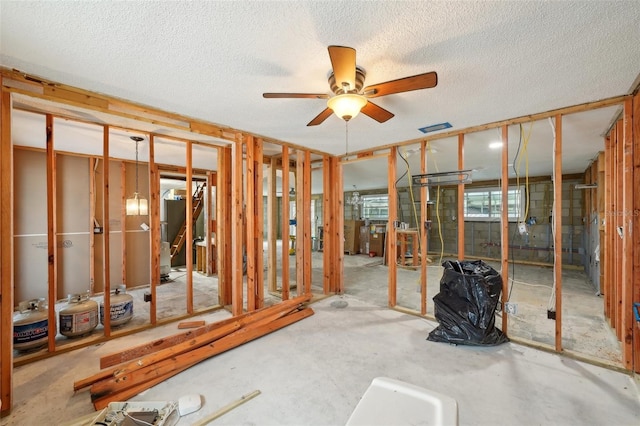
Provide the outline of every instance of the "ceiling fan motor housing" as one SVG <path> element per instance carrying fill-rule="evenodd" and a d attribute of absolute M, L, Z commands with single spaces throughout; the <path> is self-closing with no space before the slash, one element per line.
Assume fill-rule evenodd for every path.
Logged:
<path fill-rule="evenodd" d="M 331 91 L 336 95 L 346 93 L 360 93 L 364 86 L 364 82 L 366 74 L 365 70 L 357 65 L 356 67 L 355 88 L 350 88 L 349 92 L 345 92 L 341 83 L 336 82 L 335 76 L 333 70 L 330 74 L 328 80 L 330 87 Z"/>

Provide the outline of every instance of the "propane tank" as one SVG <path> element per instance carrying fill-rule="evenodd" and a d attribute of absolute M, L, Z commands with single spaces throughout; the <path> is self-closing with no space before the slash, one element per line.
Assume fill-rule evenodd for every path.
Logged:
<path fill-rule="evenodd" d="M 98 320 L 98 303 L 90 299 L 89 295 L 73 294 L 69 294 L 67 306 L 59 312 L 60 329 L 60 333 L 68 337 L 75 337 L 84 335 L 89 333 L 97 326 Z"/>
<path fill-rule="evenodd" d="M 14 312 L 13 320 L 14 325 L 13 330 L 13 346 L 15 350 L 24 351 L 39 348 L 47 344 L 48 340 L 48 311 L 45 305 L 45 299 L 42 298 L 19 302 L 18 311 Z"/>
<path fill-rule="evenodd" d="M 111 293 L 110 302 L 110 323 L 112 327 L 120 326 L 128 322 L 133 316 L 133 297 L 126 293 L 126 285 L 120 285 Z M 104 326 L 104 300 L 100 304 L 100 321 Z"/>

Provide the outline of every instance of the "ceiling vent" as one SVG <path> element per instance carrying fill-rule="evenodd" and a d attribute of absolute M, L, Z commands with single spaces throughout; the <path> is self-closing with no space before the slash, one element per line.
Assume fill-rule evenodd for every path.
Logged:
<path fill-rule="evenodd" d="M 428 126 L 421 128 L 417 129 L 420 131 L 425 134 L 428 133 L 446 129 L 452 127 L 452 125 L 448 122 L 443 122 L 445 123 L 441 123 Z"/>

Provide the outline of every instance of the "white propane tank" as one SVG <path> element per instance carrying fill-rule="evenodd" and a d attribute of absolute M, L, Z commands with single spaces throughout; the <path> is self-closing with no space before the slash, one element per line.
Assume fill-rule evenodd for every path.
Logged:
<path fill-rule="evenodd" d="M 133 297 L 126 293 L 126 285 L 119 285 L 114 292 L 111 293 L 110 302 L 110 323 L 112 327 L 116 327 L 125 324 L 133 317 Z M 104 300 L 100 304 L 100 321 L 104 326 Z"/>
<path fill-rule="evenodd" d="M 13 317 L 13 348 L 20 351 L 25 351 L 38 348 L 47 344 L 48 340 L 48 311 L 45 305 L 45 299 L 41 298 L 20 302 L 18 308 Z"/>
<path fill-rule="evenodd" d="M 68 302 L 67 306 L 59 312 L 60 329 L 60 333 L 68 337 L 75 337 L 84 335 L 89 333 L 97 326 L 98 320 L 98 303 L 90 299 L 88 295 L 70 294 L 68 297 Z"/>

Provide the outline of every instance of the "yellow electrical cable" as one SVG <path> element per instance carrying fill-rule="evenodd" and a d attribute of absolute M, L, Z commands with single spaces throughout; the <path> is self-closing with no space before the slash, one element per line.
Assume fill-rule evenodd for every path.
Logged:
<path fill-rule="evenodd" d="M 440 185 L 437 186 L 436 203 L 436 216 L 438 224 L 438 232 L 441 245 L 439 264 L 442 264 L 442 261 L 444 253 L 444 244 L 442 232 L 441 221 L 439 211 L 440 187 Z M 436 161 L 434 157 L 433 161 L 436 172 L 439 173 L 439 169 Z M 427 145 L 430 154 L 433 155 L 431 148 L 430 142 L 428 140 Z"/>

